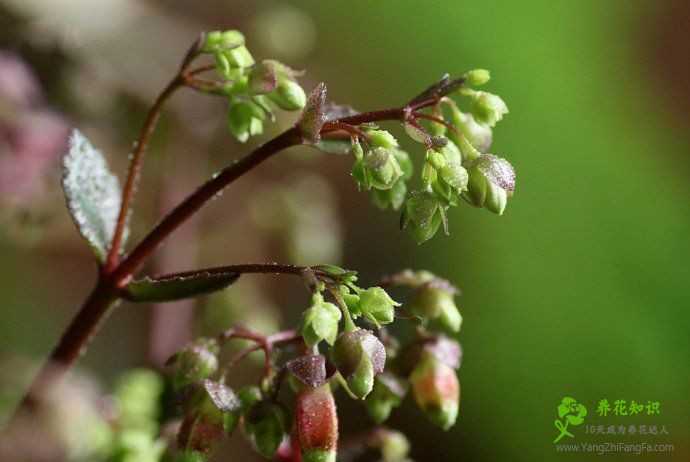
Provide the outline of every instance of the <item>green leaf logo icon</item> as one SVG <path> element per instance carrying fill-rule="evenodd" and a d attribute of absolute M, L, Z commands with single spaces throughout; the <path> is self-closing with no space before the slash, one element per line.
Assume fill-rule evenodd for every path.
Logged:
<path fill-rule="evenodd" d="M 555 427 L 561 432 L 553 442 L 556 443 L 565 436 L 574 437 L 574 435 L 568 431 L 568 425 L 579 425 L 584 422 L 584 418 L 587 414 L 587 411 L 584 405 L 580 404 L 574 399 L 566 396 L 559 405 L 557 409 L 560 420 L 556 420 L 554 423 Z"/>

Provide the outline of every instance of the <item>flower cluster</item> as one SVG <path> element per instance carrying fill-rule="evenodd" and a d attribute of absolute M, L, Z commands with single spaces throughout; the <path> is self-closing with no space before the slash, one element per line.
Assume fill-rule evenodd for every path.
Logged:
<path fill-rule="evenodd" d="M 407 229 L 418 244 L 434 236 L 443 223 L 446 234 L 448 230 L 446 214 L 448 208 L 457 205 L 460 198 L 475 206 L 502 215 L 508 199 L 512 194 L 515 186 L 515 173 L 509 162 L 488 152 L 493 139 L 492 128 L 509 111 L 501 97 L 488 92 L 475 90 L 469 87 L 482 85 L 489 81 L 490 73 L 484 69 L 469 71 L 462 79 L 451 81 L 446 77 L 431 87 L 410 103 L 403 124 L 404 131 L 411 139 L 424 145 L 426 151 L 421 174 L 421 187 L 408 193 L 407 183 L 413 176 L 413 165 L 408 153 L 400 149 L 398 142 L 390 133 L 370 124 L 359 127 L 359 133 L 353 137 L 352 150 L 355 161 L 351 172 L 358 189 L 372 190 L 375 204 L 381 208 L 402 209 L 401 227 Z M 462 112 L 452 96 L 469 97 L 469 112 Z M 426 96 L 435 103 L 415 111 L 414 103 Z"/>
<path fill-rule="evenodd" d="M 223 84 L 206 89 L 210 91 L 228 96 L 230 106 L 227 119 L 227 124 L 230 131 L 239 141 L 244 142 L 251 136 L 263 133 L 263 124 L 266 119 L 274 120 L 274 107 L 287 111 L 296 111 L 304 108 L 307 98 L 305 92 L 294 78 L 302 73 L 290 68 L 284 64 L 275 60 L 264 60 L 257 63 L 246 46 L 244 35 L 235 30 L 208 32 L 201 51 L 214 57 L 218 74 L 223 80 Z"/>
<path fill-rule="evenodd" d="M 454 424 L 458 416 L 460 388 L 455 369 L 460 366 L 460 344 L 442 334 L 459 332 L 461 318 L 454 299 L 458 292 L 451 284 L 426 271 L 407 271 L 382 279 L 381 286 L 362 288 L 356 285 L 356 273 L 331 265 L 321 265 L 305 269 L 302 276 L 312 295 L 311 305 L 303 312 L 297 331 L 263 336 L 244 326 L 237 326 L 215 337 L 198 339 L 179 351 L 169 362 L 176 365 L 173 383 L 183 416 L 177 439 L 181 460 L 196 461 L 208 460 L 223 436 L 232 434 L 239 425 L 261 455 L 271 457 L 299 452 L 304 461 L 335 461 L 337 456 L 338 420 L 334 392 L 342 388 L 350 397 L 362 401 L 367 412 L 376 424 L 382 424 L 410 390 L 419 407 L 433 424 L 445 430 Z M 220 356 L 225 343 L 234 338 L 253 340 L 265 351 L 267 360 L 265 373 L 258 386 L 245 387 L 235 393 L 225 382 L 236 359 L 224 366 Z M 383 327 L 394 320 L 396 309 L 414 315 L 413 322 L 418 321 L 415 339 L 404 346 Z M 407 454 L 408 443 L 398 432 L 380 430 L 375 442 L 383 454 Z M 301 352 L 279 366 L 272 360 L 274 347 L 291 343 L 302 344 Z M 413 290 L 405 306 L 393 300 L 383 286 L 407 286 Z M 293 412 L 277 397 L 285 377 L 295 395 Z"/>

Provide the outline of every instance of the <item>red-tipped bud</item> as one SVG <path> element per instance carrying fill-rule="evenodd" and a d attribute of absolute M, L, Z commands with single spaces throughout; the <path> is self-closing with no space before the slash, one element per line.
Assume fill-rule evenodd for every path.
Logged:
<path fill-rule="evenodd" d="M 458 414 L 460 394 L 460 385 L 455 370 L 451 367 L 438 359 L 431 351 L 425 350 L 421 360 L 412 373 L 410 380 L 416 401 L 432 423 L 446 430 L 455 424 Z"/>
<path fill-rule="evenodd" d="M 329 385 L 325 384 L 317 388 L 305 387 L 296 395 L 296 403 L 297 435 L 304 462 L 335 462 L 337 453 L 338 427 L 338 421 L 335 402 Z"/>

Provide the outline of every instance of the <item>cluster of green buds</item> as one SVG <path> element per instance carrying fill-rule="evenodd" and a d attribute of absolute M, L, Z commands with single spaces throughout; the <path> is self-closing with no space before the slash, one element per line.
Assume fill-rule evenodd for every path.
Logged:
<path fill-rule="evenodd" d="M 259 454 L 265 457 L 299 457 L 306 462 L 332 462 L 336 461 L 339 426 L 334 392 L 341 388 L 353 399 L 362 401 L 367 412 L 376 425 L 385 422 L 409 392 L 432 423 L 446 430 L 457 420 L 459 405 L 459 383 L 455 370 L 460 366 L 460 345 L 442 333 L 457 333 L 462 319 L 453 299 L 459 291 L 449 283 L 426 271 L 406 271 L 381 279 L 381 285 L 365 288 L 357 286 L 357 273 L 331 265 L 302 268 L 299 273 L 312 295 L 311 306 L 304 310 L 297 330 L 263 336 L 245 326 L 238 325 L 215 337 L 201 338 L 187 345 L 172 357 L 168 364 L 177 366 L 171 380 L 182 415 L 176 445 L 178 462 L 202 462 L 210 459 L 221 440 L 240 428 Z M 257 386 L 250 386 L 234 391 L 227 384 L 230 365 L 223 366 L 221 359 L 224 346 L 233 338 L 255 341 L 265 352 L 266 362 L 263 377 Z M 409 445 L 403 435 L 391 430 L 386 430 L 371 441 L 387 460 L 406 460 Z M 395 319 L 395 310 L 403 310 L 414 324 L 417 337 L 403 346 L 385 328 Z M 274 343 L 288 341 L 300 344 L 298 355 L 278 366 L 272 351 Z M 414 291 L 405 306 L 393 299 L 383 287 L 406 286 Z M 283 382 L 289 383 L 295 396 L 292 412 L 280 399 L 280 389 Z"/>
<path fill-rule="evenodd" d="M 401 228 L 407 229 L 418 244 L 434 236 L 442 224 L 447 234 L 448 230 L 446 213 L 449 208 L 458 205 L 460 198 L 475 206 L 502 215 L 515 187 L 515 172 L 509 162 L 488 152 L 493 139 L 492 127 L 509 111 L 505 103 L 498 95 L 470 88 L 486 84 L 490 78 L 489 70 L 475 69 L 459 79 L 451 80 L 446 76 L 408 103 L 407 108 L 414 108 L 417 102 L 436 101 L 430 108 L 433 113 L 409 109 L 403 122 L 404 131 L 411 139 L 424 145 L 425 151 L 424 165 L 421 171 L 421 187 L 408 192 L 408 183 L 413 175 L 413 164 L 408 153 L 402 149 L 394 136 L 372 124 L 359 125 L 352 137 L 351 150 L 355 160 L 351 173 L 358 190 L 372 190 L 374 203 L 381 208 L 402 209 Z M 461 111 L 457 102 L 450 97 L 469 97 L 470 105 L 468 113 Z M 330 152 L 339 152 L 322 143 L 319 147 Z"/>
<path fill-rule="evenodd" d="M 297 111 L 305 106 L 307 99 L 305 92 L 294 78 L 302 74 L 275 60 L 255 61 L 245 44 L 245 36 L 236 30 L 216 31 L 207 34 L 201 52 L 214 56 L 217 72 L 224 82 L 220 86 L 208 90 L 228 96 L 230 106 L 227 119 L 228 130 L 240 141 L 245 142 L 251 136 L 263 133 L 263 123 L 267 120 L 274 120 L 273 109 L 277 107 L 286 111 Z"/>
<path fill-rule="evenodd" d="M 359 190 L 373 190 L 375 203 L 381 208 L 391 207 L 396 210 L 400 208 L 407 193 L 406 182 L 412 177 L 413 165 L 407 152 L 400 149 L 397 141 L 388 131 L 369 128 L 362 129 L 363 136 L 353 143 L 352 150 L 355 160 L 351 173 L 354 180 Z"/>

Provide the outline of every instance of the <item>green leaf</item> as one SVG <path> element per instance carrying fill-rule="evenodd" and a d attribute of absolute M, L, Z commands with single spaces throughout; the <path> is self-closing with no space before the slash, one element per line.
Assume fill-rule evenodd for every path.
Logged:
<path fill-rule="evenodd" d="M 335 137 L 327 138 L 322 137 L 319 142 L 310 145 L 322 151 L 335 154 L 348 154 L 352 149 L 352 143 L 349 137 Z"/>
<path fill-rule="evenodd" d="M 121 189 L 117 177 L 110 171 L 106 160 L 101 152 L 93 147 L 89 140 L 79 131 L 75 129 L 71 132 L 68 151 L 62 161 L 63 174 L 62 183 L 69 211 L 80 232 L 89 243 L 98 261 L 102 263 L 105 259 L 112 241 L 121 204 Z"/>
<path fill-rule="evenodd" d="M 175 275 L 152 279 L 148 277 L 141 280 L 131 282 L 127 289 L 127 298 L 132 301 L 143 302 L 162 302 L 190 298 L 224 289 L 239 279 L 240 273 L 229 272 L 221 273 L 199 272 L 201 273 Z"/>

